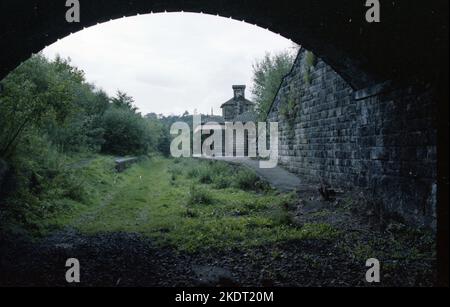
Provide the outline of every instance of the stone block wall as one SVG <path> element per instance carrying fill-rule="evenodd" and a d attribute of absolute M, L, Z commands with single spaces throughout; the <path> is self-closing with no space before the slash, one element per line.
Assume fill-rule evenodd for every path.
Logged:
<path fill-rule="evenodd" d="M 351 190 L 361 190 L 381 204 L 385 210 L 398 215 L 410 224 L 434 228 L 436 223 L 437 165 L 437 150 L 436 105 L 432 89 L 425 86 L 397 86 L 388 82 L 364 90 L 354 91 L 333 69 L 320 59 L 315 59 L 311 53 L 303 49 L 299 53 L 291 72 L 283 81 L 268 116 L 268 121 L 279 121 L 280 133 L 279 151 L 280 163 L 306 180 L 313 182 L 324 182 Z"/>

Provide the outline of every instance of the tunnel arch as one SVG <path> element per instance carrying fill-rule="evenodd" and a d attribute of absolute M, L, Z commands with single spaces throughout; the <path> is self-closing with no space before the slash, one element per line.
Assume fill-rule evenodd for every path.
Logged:
<path fill-rule="evenodd" d="M 0 12 L 0 22 L 2 47 L 0 51 L 0 80 L 24 60 L 60 39 L 88 27 L 119 18 L 151 13 L 176 12 L 201 13 L 231 18 L 253 24 L 279 34 L 311 50 L 331 66 L 355 89 L 362 89 L 389 79 L 429 81 L 436 77 L 436 68 L 440 59 L 445 56 L 448 48 L 442 47 L 448 31 L 448 2 L 439 0 L 428 2 L 413 0 L 382 1 L 382 22 L 378 24 L 368 24 L 365 19 L 365 1 L 345 0 L 338 1 L 314 0 L 289 1 L 251 0 L 240 1 L 212 0 L 132 0 L 128 1 L 112 0 L 101 0 L 81 1 L 81 23 L 69 23 L 64 19 L 67 8 L 64 0 L 7 0 L 2 2 Z M 412 46 L 416 52 L 408 52 Z"/>
<path fill-rule="evenodd" d="M 405 86 L 418 83 L 431 85 L 436 102 L 436 119 L 433 123 L 437 127 L 438 201 L 438 250 L 440 274 L 440 284 L 448 286 L 448 121 L 448 38 L 449 2 L 445 0 L 381 0 L 381 24 L 370 24 L 365 21 L 365 0 L 164 0 L 81 0 L 81 24 L 68 24 L 64 18 L 66 13 L 65 0 L 2 0 L 0 6 L 0 80 L 27 58 L 58 40 L 84 28 L 114 19 L 148 13 L 177 12 L 188 12 L 218 15 L 248 22 L 282 35 L 312 51 L 347 81 L 354 90 L 363 90 L 390 80 Z M 363 91 L 370 96 L 371 90 Z"/>

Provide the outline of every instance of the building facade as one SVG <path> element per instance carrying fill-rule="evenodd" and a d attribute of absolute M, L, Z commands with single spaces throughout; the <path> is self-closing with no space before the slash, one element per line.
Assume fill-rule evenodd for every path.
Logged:
<path fill-rule="evenodd" d="M 248 116 L 255 113 L 254 111 L 255 107 L 254 103 L 246 99 L 245 95 L 246 85 L 233 85 L 232 87 L 234 95 L 231 99 L 226 102 L 221 106 L 223 117 L 225 122 L 235 122 L 238 116 L 242 116 L 244 114 Z"/>

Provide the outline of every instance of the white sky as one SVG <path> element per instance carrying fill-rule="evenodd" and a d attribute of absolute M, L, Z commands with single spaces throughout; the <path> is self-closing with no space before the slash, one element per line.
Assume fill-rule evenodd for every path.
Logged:
<path fill-rule="evenodd" d="M 221 114 L 220 105 L 232 97 L 232 84 L 247 84 L 247 96 L 251 97 L 250 91 L 252 75 L 252 66 L 257 58 L 262 58 L 267 51 L 273 53 L 292 48 L 293 43 L 281 36 L 253 25 L 231 19 L 208 15 L 189 13 L 166 13 L 137 16 L 119 19 L 92 27 L 69 36 L 44 49 L 44 54 L 51 58 L 58 54 L 64 57 L 70 57 L 74 65 L 85 71 L 87 80 L 113 96 L 119 88 L 135 98 L 136 105 L 144 115 L 150 112 L 181 115 L 186 110 L 193 114 L 194 108 L 203 113 L 210 113 L 213 107 L 215 115 Z"/>

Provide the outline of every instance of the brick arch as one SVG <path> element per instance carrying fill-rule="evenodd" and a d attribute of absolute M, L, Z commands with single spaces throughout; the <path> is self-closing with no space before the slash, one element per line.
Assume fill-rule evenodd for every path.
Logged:
<path fill-rule="evenodd" d="M 142 0 L 81 0 L 81 23 L 71 25 L 65 21 L 65 0 L 4 0 L 0 5 L 1 46 L 0 51 L 0 80 L 29 57 L 59 39 L 93 25 L 126 16 L 141 14 L 167 12 L 195 12 L 222 16 L 244 21 L 270 30 L 294 41 L 313 51 L 331 66 L 355 89 L 361 89 L 388 79 L 403 80 L 407 78 L 431 79 L 435 76 L 437 61 L 447 53 L 441 44 L 446 40 L 448 19 L 448 0 L 425 1 L 409 0 L 382 1 L 382 22 L 378 24 L 370 24 L 365 21 L 365 1 L 353 0 L 330 1 L 326 0 L 301 0 L 297 1 L 283 0 Z"/>
<path fill-rule="evenodd" d="M 388 80 L 393 81 L 394 87 L 403 88 L 408 85 L 420 83 L 430 85 L 430 91 L 419 89 L 423 92 L 431 92 L 433 99 L 437 104 L 433 123 L 438 131 L 437 139 L 438 229 L 440 284 L 448 286 L 448 62 L 448 20 L 449 0 L 380 0 L 382 7 L 381 24 L 368 24 L 365 20 L 365 0 L 157 0 L 81 0 L 82 9 L 81 24 L 68 24 L 65 20 L 65 0 L 1 0 L 0 5 L 0 80 L 22 62 L 52 43 L 84 28 L 113 19 L 140 14 L 184 11 L 218 15 L 248 22 L 273 31 L 302 45 L 313 52 L 336 71 L 353 89 L 365 96 L 376 95 L 377 85 Z M 401 115 L 409 128 L 412 124 L 405 115 Z"/>

